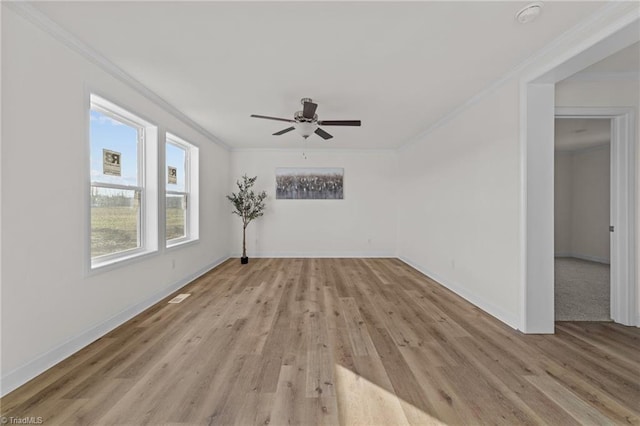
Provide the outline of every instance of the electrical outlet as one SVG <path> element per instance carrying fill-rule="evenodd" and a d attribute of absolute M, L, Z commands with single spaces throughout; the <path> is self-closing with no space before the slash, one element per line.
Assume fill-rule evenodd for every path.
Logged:
<path fill-rule="evenodd" d="M 171 264 L 171 268 L 174 269 L 175 269 L 175 263 L 176 265 L 175 259 L 172 259 Z"/>

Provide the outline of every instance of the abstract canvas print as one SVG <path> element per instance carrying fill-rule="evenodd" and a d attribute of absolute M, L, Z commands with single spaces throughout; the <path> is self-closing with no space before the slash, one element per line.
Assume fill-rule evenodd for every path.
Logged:
<path fill-rule="evenodd" d="M 343 182 L 344 168 L 276 168 L 276 199 L 343 199 Z"/>

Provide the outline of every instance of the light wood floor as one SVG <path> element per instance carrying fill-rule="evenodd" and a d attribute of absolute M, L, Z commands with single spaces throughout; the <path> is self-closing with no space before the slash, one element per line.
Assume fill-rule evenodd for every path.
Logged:
<path fill-rule="evenodd" d="M 2 416 L 42 416 L 45 424 L 146 424 L 285 425 L 302 424 L 385 425 L 414 424 L 534 424 L 571 425 L 640 424 L 640 330 L 608 323 L 558 323 L 555 336 L 524 335 L 507 327 L 399 261 L 392 259 L 253 259 L 243 267 L 233 258 L 180 291 L 193 294 L 181 304 L 158 304 L 2 399 Z"/>

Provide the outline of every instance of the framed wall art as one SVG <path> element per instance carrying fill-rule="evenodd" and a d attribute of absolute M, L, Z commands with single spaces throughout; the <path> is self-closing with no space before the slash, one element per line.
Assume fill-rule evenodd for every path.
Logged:
<path fill-rule="evenodd" d="M 276 168 L 276 199 L 343 199 L 343 188 L 344 168 Z"/>

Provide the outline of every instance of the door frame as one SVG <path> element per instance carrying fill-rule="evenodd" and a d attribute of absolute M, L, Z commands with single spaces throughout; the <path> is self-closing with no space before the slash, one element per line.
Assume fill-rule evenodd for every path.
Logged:
<path fill-rule="evenodd" d="M 555 84 L 622 49 L 640 41 L 640 16 L 635 10 L 616 19 L 592 37 L 588 37 L 521 78 L 520 83 L 520 148 L 521 171 L 520 230 L 521 253 L 520 330 L 526 333 L 538 333 L 553 334 L 555 330 L 554 297 L 554 127 L 555 113 Z M 630 260 L 626 269 L 628 286 L 627 297 L 616 299 L 616 321 L 630 325 L 639 325 L 637 305 L 635 242 L 636 213 L 635 203 L 636 183 L 635 158 L 637 138 L 635 134 L 635 117 L 632 113 L 627 119 L 618 120 L 614 126 L 616 135 L 626 133 L 631 143 L 628 147 L 628 176 L 632 177 L 624 193 L 618 191 L 617 204 L 624 196 L 628 200 L 615 211 L 623 214 L 630 232 L 627 256 Z M 621 223 L 614 223 L 620 229 Z M 618 157 L 623 155 L 617 152 Z"/>
<path fill-rule="evenodd" d="M 613 321 L 626 325 L 635 325 L 637 292 L 635 277 L 635 246 L 634 242 L 635 230 L 635 145 L 634 141 L 635 129 L 635 112 L 634 108 L 612 107 L 556 107 L 555 118 L 598 118 L 611 119 L 611 133 L 610 186 L 611 190 L 610 203 L 610 225 L 614 226 L 614 232 L 610 233 L 610 275 L 610 310 Z"/>

